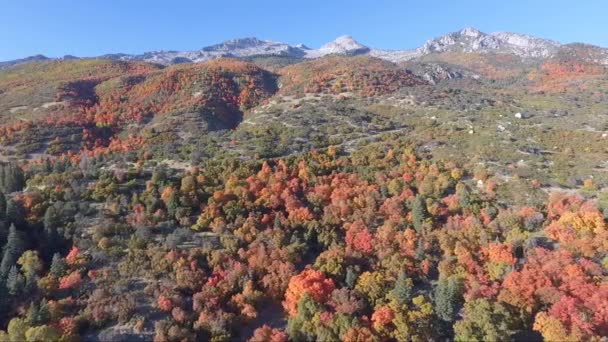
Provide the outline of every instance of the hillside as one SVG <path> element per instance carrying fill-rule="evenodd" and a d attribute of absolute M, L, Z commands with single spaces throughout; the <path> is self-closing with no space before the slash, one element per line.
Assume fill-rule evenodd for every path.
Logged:
<path fill-rule="evenodd" d="M 7 123 L 0 127 L 3 133 L 2 142 L 22 153 L 57 155 L 68 152 L 92 151 L 96 149 L 103 151 L 111 145 L 120 146 L 122 140 L 143 142 L 141 133 L 151 129 L 163 130 L 169 117 L 190 113 L 194 114 L 193 123 L 202 127 L 194 134 L 200 134 L 210 130 L 231 128 L 239 123 L 244 112 L 272 95 L 276 90 L 274 75 L 255 66 L 241 61 L 220 59 L 201 64 L 179 65 L 166 68 L 146 63 L 85 60 L 37 63 L 9 70 L 0 73 L 0 87 L 2 107 Z M 177 129 L 173 121 L 171 128 Z"/>
<path fill-rule="evenodd" d="M 363 56 L 349 58 L 334 56 L 296 64 L 284 68 L 277 71 L 281 75 L 280 84 L 280 94 L 289 95 L 312 93 L 332 94 L 349 93 L 355 93 L 362 96 L 372 96 L 389 94 L 401 88 L 425 84 L 425 82 L 406 70 L 398 67 L 392 63 L 375 58 Z"/>
<path fill-rule="evenodd" d="M 233 40 L 191 52 L 165 51 L 136 55 L 114 54 L 95 59 L 23 60 L 0 68 L 0 144 L 0 341 L 403 341 L 493 341 L 497 340 L 602 341 L 608 334 L 608 79 L 605 49 L 582 44 L 565 44 L 514 33 L 488 34 L 469 28 L 428 41 L 421 49 L 397 51 L 377 50 L 344 36 L 318 49 L 250 38 Z"/>

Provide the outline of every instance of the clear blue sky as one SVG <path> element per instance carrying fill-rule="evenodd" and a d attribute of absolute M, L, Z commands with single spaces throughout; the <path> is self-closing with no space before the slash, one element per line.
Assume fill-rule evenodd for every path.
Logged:
<path fill-rule="evenodd" d="M 608 47 L 608 1 L 604 0 L 442 0 L 395 1 L 319 0 L 223 0 L 217 1 L 169 0 L 3 0 L 0 6 L 0 60 L 15 59 L 39 53 L 54 57 L 69 54 L 80 56 L 92 56 L 113 52 L 138 53 L 153 50 L 191 50 L 233 38 L 255 36 L 260 38 L 318 47 L 340 35 L 349 34 L 362 43 L 377 48 L 400 49 L 417 47 L 430 38 L 468 26 L 474 26 L 485 32 L 508 31 L 531 34 L 564 42 L 580 41 Z"/>

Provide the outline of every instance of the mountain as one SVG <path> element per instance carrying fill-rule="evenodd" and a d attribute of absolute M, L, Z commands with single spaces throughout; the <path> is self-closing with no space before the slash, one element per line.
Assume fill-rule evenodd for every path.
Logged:
<path fill-rule="evenodd" d="M 43 61 L 45 61 L 51 59 L 43 55 L 35 55 L 33 56 L 32 56 L 20 59 L 9 61 L 4 62 L 0 62 L 0 70 L 12 67 L 17 65 L 24 64 L 32 62 Z"/>
<path fill-rule="evenodd" d="M 558 42 L 542 39 L 527 35 L 505 32 L 486 34 L 474 28 L 469 27 L 456 32 L 450 33 L 440 37 L 427 41 L 422 47 L 418 49 L 419 54 L 426 55 L 431 53 L 452 52 L 509 53 L 525 58 L 546 58 L 551 56 L 559 49 L 560 45 Z"/>
<path fill-rule="evenodd" d="M 311 52 L 306 56 L 310 58 L 317 54 L 323 56 L 332 54 L 353 55 L 359 55 L 368 53 L 370 50 L 370 48 L 361 44 L 355 40 L 350 36 L 341 36 L 333 41 L 326 44 L 319 49 L 315 52 Z"/>
<path fill-rule="evenodd" d="M 564 45 L 554 41 L 523 34 L 507 32 L 485 33 L 475 28 L 469 27 L 450 33 L 429 40 L 420 48 L 405 50 L 388 50 L 371 48 L 356 41 L 353 37 L 345 35 L 316 49 L 310 48 L 302 44 L 294 45 L 251 37 L 230 40 L 193 51 L 154 51 L 137 54 L 116 53 L 103 55 L 98 58 L 126 61 L 142 61 L 166 65 L 206 61 L 224 57 L 243 58 L 257 56 L 280 56 L 311 59 L 337 54 L 350 56 L 359 55 L 367 55 L 394 62 L 403 62 L 431 55 L 446 53 L 456 53 L 507 54 L 528 60 L 540 60 L 573 53 L 585 57 L 585 61 L 608 65 L 608 50 L 600 47 L 579 44 L 572 48 L 572 44 Z M 0 63 L 0 69 L 20 64 L 50 59 L 42 55 L 38 55 L 22 59 Z M 65 59 L 76 58 L 66 55 Z"/>

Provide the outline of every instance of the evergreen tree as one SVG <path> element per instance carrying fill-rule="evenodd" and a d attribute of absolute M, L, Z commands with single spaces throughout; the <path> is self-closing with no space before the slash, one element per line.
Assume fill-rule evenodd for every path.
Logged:
<path fill-rule="evenodd" d="M 20 202 L 15 201 L 11 199 L 7 200 L 6 218 L 8 222 L 20 227 L 25 224 L 25 210 Z"/>
<path fill-rule="evenodd" d="M 16 266 L 12 266 L 8 274 L 6 281 L 6 288 L 11 296 L 15 296 L 19 294 L 20 290 L 23 288 L 24 282 L 23 276 L 21 275 Z"/>
<path fill-rule="evenodd" d="M 17 165 L 13 163 L 0 163 L 0 191 L 5 193 L 9 193 L 21 190 L 24 185 L 24 177 L 22 169 Z"/>
<path fill-rule="evenodd" d="M 356 283 L 358 277 L 358 273 L 353 266 L 348 266 L 346 270 L 345 283 L 348 288 L 353 289 Z"/>
<path fill-rule="evenodd" d="M 26 319 L 29 325 L 33 326 L 41 324 L 40 319 L 39 310 L 39 306 L 34 302 L 32 302 L 26 314 Z"/>
<path fill-rule="evenodd" d="M 38 312 L 38 320 L 43 324 L 45 324 L 49 322 L 51 318 L 51 312 L 50 308 L 46 299 L 42 299 L 44 300 L 41 300 Z"/>
<path fill-rule="evenodd" d="M 412 205 L 412 216 L 413 224 L 415 229 L 418 233 L 422 232 L 423 227 L 429 216 L 424 198 L 420 195 L 417 195 L 414 199 Z"/>
<path fill-rule="evenodd" d="M 460 281 L 453 277 L 440 280 L 435 288 L 434 294 L 435 310 L 437 316 L 446 322 L 452 322 L 454 321 L 463 301 L 462 292 L 462 287 Z"/>
<path fill-rule="evenodd" d="M 3 192 L 1 190 L 0 193 L 0 221 L 3 221 L 6 217 L 6 210 L 7 205 L 6 198 Z"/>
<path fill-rule="evenodd" d="M 19 257 L 23 253 L 24 245 L 22 240 L 14 225 L 11 225 L 8 236 L 6 245 L 5 245 L 2 259 L 0 263 L 0 278 L 5 278 L 8 274 L 10 270 L 16 263 Z"/>
<path fill-rule="evenodd" d="M 3 279 L 0 279 L 0 317 L 4 317 L 3 316 L 6 312 L 8 308 L 9 302 L 9 293 L 7 288 Z"/>
<path fill-rule="evenodd" d="M 413 283 L 411 279 L 407 277 L 406 272 L 400 272 L 398 278 L 392 291 L 392 295 L 399 303 L 399 304 L 403 305 L 407 304 L 410 300 L 412 296 L 413 290 Z"/>
<path fill-rule="evenodd" d="M 43 221 L 44 225 L 44 234 L 46 241 L 46 247 L 44 251 L 45 256 L 46 260 L 56 251 L 60 248 L 60 238 L 58 232 L 58 230 L 62 224 L 61 219 L 59 212 L 54 205 L 48 207 L 45 213 Z"/>
<path fill-rule="evenodd" d="M 175 217 L 175 215 L 180 204 L 178 195 L 176 192 L 172 192 L 170 196 L 167 203 L 167 209 L 168 213 L 171 217 Z"/>
<path fill-rule="evenodd" d="M 60 277 L 64 275 L 67 270 L 67 265 L 65 261 L 60 255 L 59 253 L 55 253 L 53 256 L 51 265 L 50 270 L 51 275 L 55 276 L 56 277 Z"/>

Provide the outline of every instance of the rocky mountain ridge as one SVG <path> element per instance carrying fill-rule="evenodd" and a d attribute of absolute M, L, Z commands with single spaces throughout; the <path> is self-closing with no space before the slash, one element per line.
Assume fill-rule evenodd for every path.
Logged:
<path fill-rule="evenodd" d="M 403 62 L 433 54 L 452 52 L 489 54 L 487 53 L 512 54 L 524 59 L 546 59 L 562 54 L 564 50 L 569 51 L 572 44 L 563 45 L 556 41 L 539 38 L 529 35 L 509 32 L 485 33 L 473 27 L 468 27 L 461 30 L 428 40 L 424 45 L 416 49 L 402 50 L 387 50 L 371 48 L 358 42 L 350 36 L 341 36 L 317 49 L 310 48 L 302 44 L 294 45 L 251 37 L 230 40 L 193 51 L 153 51 L 140 54 L 125 54 L 119 53 L 102 55 L 97 58 L 127 61 L 142 61 L 166 65 L 205 61 L 225 57 L 241 58 L 265 55 L 312 59 L 334 54 L 347 55 L 367 55 L 395 62 Z M 590 62 L 599 64 L 608 65 L 608 49 L 584 44 L 590 51 Z M 40 55 L 12 61 L 0 62 L 0 70 L 19 64 L 50 59 L 50 58 Z"/>

